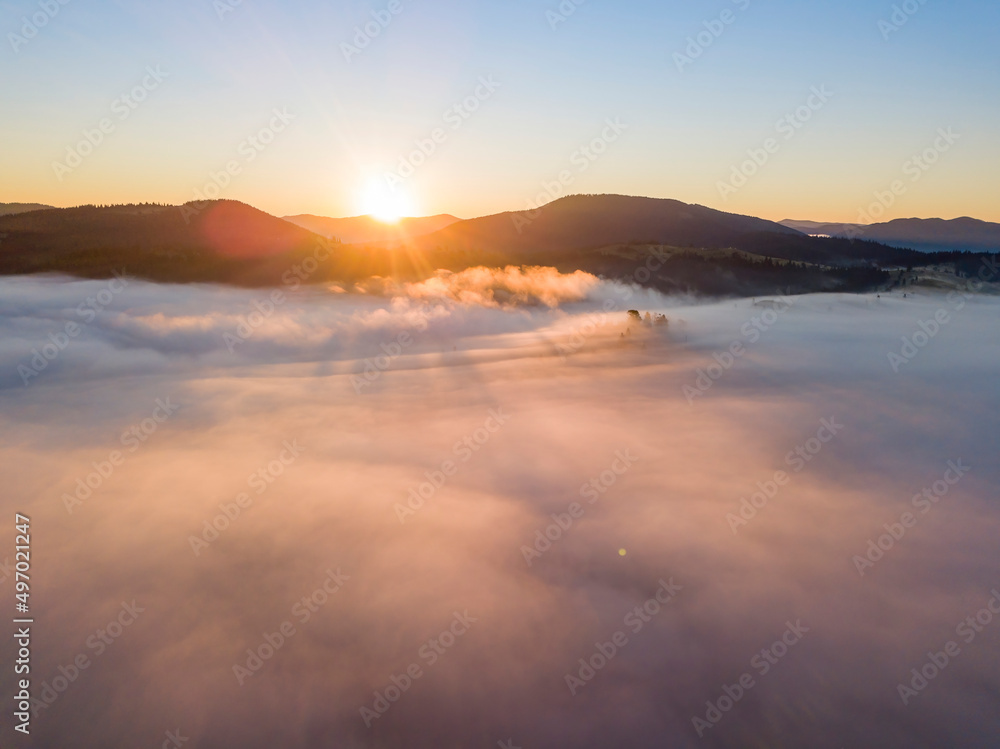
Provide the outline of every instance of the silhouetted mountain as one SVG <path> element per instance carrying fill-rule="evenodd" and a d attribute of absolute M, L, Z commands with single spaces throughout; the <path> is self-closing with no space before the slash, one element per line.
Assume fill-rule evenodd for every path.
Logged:
<path fill-rule="evenodd" d="M 575 195 L 553 201 L 533 211 L 509 212 L 458 222 L 424 239 L 421 243 L 462 250 L 480 249 L 526 257 L 541 252 L 588 249 L 629 242 L 638 242 L 686 247 L 730 247 L 742 236 L 754 232 L 799 235 L 796 231 L 767 220 L 723 212 L 674 200 L 616 195 Z"/>
<path fill-rule="evenodd" d="M 850 236 L 871 240 L 895 247 L 904 247 L 927 252 L 971 251 L 976 252 L 995 252 L 1000 250 L 1000 224 L 987 222 L 967 217 L 952 220 L 907 218 L 869 225 L 827 223 L 787 220 L 780 222 L 784 226 L 808 233 L 843 237 Z"/>
<path fill-rule="evenodd" d="M 809 235 L 834 235 L 827 229 L 836 228 L 842 231 L 846 231 L 850 227 L 857 227 L 862 226 L 857 224 L 832 224 L 825 222 L 786 219 L 779 222 L 782 225 L 796 230 Z"/>
<path fill-rule="evenodd" d="M 446 214 L 424 217 L 413 217 L 400 219 L 396 224 L 388 224 L 370 216 L 361 216 L 346 218 L 332 218 L 307 214 L 287 216 L 283 219 L 315 233 L 330 238 L 335 238 L 344 243 L 365 243 L 403 241 L 435 232 L 459 221 L 456 217 Z"/>
<path fill-rule="evenodd" d="M 417 240 L 416 244 L 426 250 L 437 249 L 455 253 L 477 254 L 493 262 L 502 262 L 501 258 L 523 262 L 553 262 L 566 256 L 579 257 L 581 252 L 625 244 L 665 245 L 676 248 L 741 250 L 769 257 L 814 263 L 849 265 L 874 261 L 891 263 L 908 262 L 909 253 L 873 243 L 813 238 L 775 222 L 720 211 L 674 200 L 614 195 L 574 195 L 551 202 L 533 211 L 510 212 L 458 222 L 440 231 Z"/>
<path fill-rule="evenodd" d="M 0 216 L 9 215 L 52 208 L 52 206 L 32 203 L 0 203 Z"/>
<path fill-rule="evenodd" d="M 132 275 L 163 282 L 217 282 L 256 286 L 301 282 L 335 282 L 348 287 L 377 275 L 407 280 L 426 279 L 440 269 L 457 271 L 474 266 L 545 265 L 567 272 L 579 270 L 663 290 L 737 295 L 866 289 L 888 283 L 889 275 L 877 265 L 919 265 L 923 262 L 975 262 L 972 256 L 934 256 L 866 241 L 810 237 L 775 223 L 668 200 L 615 196 L 573 196 L 549 204 L 536 211 L 501 214 L 455 223 L 431 235 L 379 243 L 339 244 L 237 201 L 209 201 L 176 207 L 151 204 L 42 210 L 0 217 L 0 274 L 55 272 L 101 278 L 123 269 Z M 309 267 L 305 277 L 295 269 Z"/>
<path fill-rule="evenodd" d="M 4 274 L 55 271 L 90 277 L 104 277 L 124 267 L 134 274 L 158 281 L 219 281 L 253 285 L 275 281 L 289 264 L 289 259 L 310 253 L 317 244 L 327 240 L 245 204 L 233 201 L 213 201 L 188 204 L 179 207 L 150 204 L 50 209 L 0 217 L 0 269 Z"/>

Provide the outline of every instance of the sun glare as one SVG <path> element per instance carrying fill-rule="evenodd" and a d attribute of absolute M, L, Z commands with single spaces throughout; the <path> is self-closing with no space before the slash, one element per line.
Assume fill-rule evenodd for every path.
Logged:
<path fill-rule="evenodd" d="M 360 208 L 363 214 L 369 215 L 384 223 L 397 223 L 401 218 L 414 215 L 413 201 L 401 186 L 392 188 L 382 180 L 377 178 L 369 181 L 362 193 Z"/>

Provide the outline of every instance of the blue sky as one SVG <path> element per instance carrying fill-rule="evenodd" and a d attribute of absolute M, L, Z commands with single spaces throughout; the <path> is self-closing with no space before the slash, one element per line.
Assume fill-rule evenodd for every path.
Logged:
<path fill-rule="evenodd" d="M 751 0 L 683 3 L 537 2 L 407 2 L 344 3 L 186 0 L 175 2 L 66 2 L 19 2 L 0 2 L 3 119 L 0 123 L 0 200 L 44 202 L 59 205 L 133 201 L 184 202 L 215 183 L 219 196 L 243 200 L 270 212 L 352 215 L 389 203 L 410 214 L 448 212 L 464 217 L 523 208 L 536 201 L 574 192 L 615 192 L 667 197 L 775 219 L 854 220 L 881 195 L 892 197 L 880 217 L 969 215 L 1000 222 L 996 201 L 1000 155 L 999 9 L 992 2 L 913 0 L 896 31 L 878 24 L 893 21 L 894 3 L 847 1 L 829 4 Z M 808 104 L 813 87 L 833 93 L 787 139 L 775 126 L 780 118 Z M 123 120 L 114 100 L 145 81 L 156 66 L 166 75 Z M 104 117 L 112 130 L 71 170 L 57 168 Z M 269 127 L 276 107 L 294 118 L 264 146 L 247 148 L 245 139 Z M 390 21 L 355 54 L 343 51 L 374 13 Z M 680 71 L 676 59 L 700 33 L 709 44 Z M 47 20 L 33 38 L 20 42 L 23 20 L 41 13 Z M 911 156 L 935 149 L 934 163 L 913 172 Z M 609 117 L 624 126 L 613 142 L 603 139 Z M 424 158 L 410 157 L 420 140 L 434 147 Z M 601 150 L 591 161 L 578 150 L 590 144 Z M 940 128 L 957 136 L 941 151 Z M 467 99 L 476 111 L 453 109 Z M 235 174 L 214 179 L 235 162 Z"/>

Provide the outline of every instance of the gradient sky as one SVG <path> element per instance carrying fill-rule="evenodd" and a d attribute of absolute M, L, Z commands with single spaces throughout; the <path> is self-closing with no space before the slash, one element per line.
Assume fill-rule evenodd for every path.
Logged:
<path fill-rule="evenodd" d="M 850 0 L 826 3 L 750 0 L 676 3 L 585 0 L 554 29 L 546 12 L 558 12 L 559 2 L 402 0 L 389 24 L 348 62 L 340 46 L 389 2 L 300 2 L 181 0 L 171 2 L 0 1 L 0 102 L 0 201 L 49 203 L 186 202 L 231 160 L 241 168 L 218 196 L 242 200 L 277 215 L 308 213 L 339 216 L 368 212 L 388 190 L 384 175 L 439 126 L 447 136 L 393 195 L 405 197 L 407 213 L 473 216 L 525 208 L 566 169 L 571 178 L 549 195 L 611 192 L 672 198 L 766 218 L 852 221 L 897 179 L 904 188 L 881 218 L 967 215 L 1000 222 L 1000 90 L 999 7 L 984 0 L 927 0 L 887 41 L 877 25 L 892 18 L 893 2 Z M 52 165 L 106 116 L 114 129 L 80 166 L 58 178 Z M 718 184 L 772 136 L 780 147 L 745 185 L 723 199 Z M 734 19 L 700 56 L 680 72 L 673 55 L 727 9 Z M 775 130 L 779 119 L 806 103 L 814 85 L 834 93 L 789 140 Z M 274 108 L 285 108 L 295 118 L 250 162 L 240 144 L 271 121 Z M 113 104 L 157 66 L 169 75 L 123 121 Z M 913 155 L 933 147 L 940 127 L 961 136 L 916 182 L 906 164 Z M 474 92 L 481 76 L 501 84 L 456 130 L 444 113 Z M 601 135 L 608 117 L 628 126 L 584 172 L 577 150 Z M 25 45 L 10 38 L 47 2 L 59 10 Z"/>

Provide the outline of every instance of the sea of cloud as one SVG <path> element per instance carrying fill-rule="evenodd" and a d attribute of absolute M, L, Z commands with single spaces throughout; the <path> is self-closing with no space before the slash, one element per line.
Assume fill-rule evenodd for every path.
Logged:
<path fill-rule="evenodd" d="M 706 301 L 672 298 L 578 274 L 476 270 L 411 285 L 261 290 L 30 277 L 0 278 L 0 463 L 4 479 L 0 598 L 13 604 L 14 512 L 32 517 L 33 689 L 38 699 L 30 743 L 36 747 L 161 746 L 177 728 L 191 747 L 496 747 L 994 746 L 1000 727 L 1000 618 L 961 629 L 1000 589 L 999 534 L 1000 300 L 932 292 Z M 922 688 L 913 676 L 951 641 L 960 649 Z M 668 324 L 639 324 L 626 311 L 667 315 Z M 16 690 L 7 665 L 0 678 L 7 696 Z M 143 610 L 121 619 L 123 603 Z M 89 665 L 69 679 L 81 654 Z"/>

